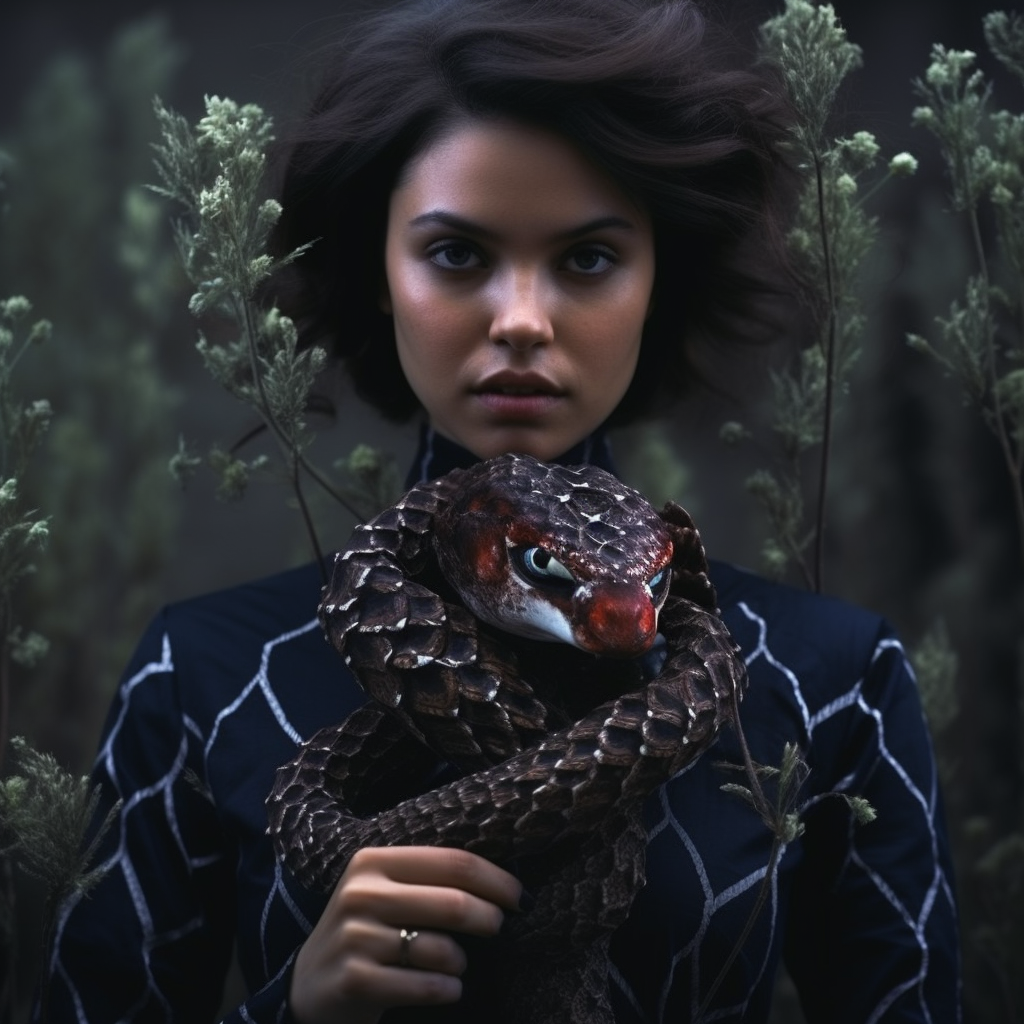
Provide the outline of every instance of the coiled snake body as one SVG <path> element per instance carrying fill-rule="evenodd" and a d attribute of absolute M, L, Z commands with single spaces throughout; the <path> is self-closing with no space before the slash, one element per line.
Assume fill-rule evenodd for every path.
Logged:
<path fill-rule="evenodd" d="M 645 836 L 638 816 L 642 799 L 710 746 L 745 685 L 744 664 L 719 616 L 700 538 L 687 512 L 670 502 L 660 515 L 636 492 L 598 468 L 549 466 L 526 456 L 505 455 L 413 488 L 398 503 L 358 529 L 336 560 L 318 612 L 326 633 L 371 699 L 368 704 L 309 739 L 294 761 L 280 769 L 268 805 L 271 835 L 279 856 L 303 884 L 329 891 L 356 850 L 371 845 L 440 845 L 466 848 L 514 870 L 537 900 L 529 913 L 509 916 L 500 970 L 487 987 L 494 1019 L 512 1021 L 608 1021 L 607 944 L 643 881 Z"/>

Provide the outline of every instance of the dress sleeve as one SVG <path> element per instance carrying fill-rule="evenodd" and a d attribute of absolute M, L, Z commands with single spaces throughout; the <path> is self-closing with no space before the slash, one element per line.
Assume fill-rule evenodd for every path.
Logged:
<path fill-rule="evenodd" d="M 822 760 L 829 762 L 830 791 L 867 798 L 878 816 L 871 823 L 855 825 L 845 802 L 820 790 L 806 807 L 805 859 L 797 875 L 786 935 L 786 958 L 810 1024 L 895 1024 L 899 1022 L 959 1022 L 961 1001 L 956 910 L 950 858 L 933 753 L 914 680 L 901 646 L 884 627 L 862 680 L 816 724 L 811 743 L 812 779 Z"/>
<path fill-rule="evenodd" d="M 235 852 L 204 785 L 203 742 L 198 728 L 181 706 L 171 641 L 162 615 L 144 636 L 115 698 L 92 774 L 102 793 L 97 822 L 120 800 L 120 808 L 97 856 L 107 873 L 86 898 L 72 898 L 60 909 L 45 982 L 49 1024 L 156 1024 L 199 1024 L 216 1020 L 233 941 Z M 286 1007 L 290 961 L 275 979 L 225 1018 L 231 1023 L 284 1024 L 290 1019 Z M 41 1019 L 38 998 L 35 1019 Z"/>

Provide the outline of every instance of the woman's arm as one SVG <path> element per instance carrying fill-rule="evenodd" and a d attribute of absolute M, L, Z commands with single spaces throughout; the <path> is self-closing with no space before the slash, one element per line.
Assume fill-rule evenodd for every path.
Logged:
<path fill-rule="evenodd" d="M 180 672 L 195 672 L 177 665 L 165 615 L 160 617 L 142 640 L 111 709 L 92 777 L 103 793 L 97 820 L 120 798 L 123 805 L 97 857 L 109 870 L 92 894 L 62 907 L 48 979 L 50 1024 L 168 1021 L 196 1024 L 215 1020 L 238 921 L 252 920 L 253 906 L 238 907 L 239 861 L 256 856 L 254 849 L 239 851 L 233 839 L 233 814 L 249 808 L 247 796 L 235 811 L 215 803 L 205 777 L 210 715 L 224 698 L 215 692 L 201 712 L 181 697 Z M 284 1024 L 322 1020 L 375 1021 L 388 1006 L 453 1001 L 459 997 L 465 955 L 446 931 L 485 936 L 498 931 L 504 911 L 517 908 L 521 887 L 515 878 L 481 858 L 454 850 L 405 848 L 365 851 L 356 856 L 335 891 L 297 955 L 278 950 L 265 965 L 266 983 L 224 1018 L 225 1024 Z M 275 755 L 254 735 L 252 752 L 232 769 L 247 777 L 257 763 L 271 774 Z M 412 942 L 409 968 L 401 967 L 401 928 L 422 933 Z M 271 904 L 266 888 L 255 894 L 257 919 Z M 209 694 L 213 679 L 207 671 L 199 687 Z M 281 928 L 270 919 L 265 926 L 277 935 Z M 286 897 L 281 880 L 272 890 Z M 225 786 L 224 764 L 216 786 Z M 198 632 L 188 619 L 189 637 Z"/>
<path fill-rule="evenodd" d="M 954 1022 L 960 1020 L 960 976 L 957 923 L 951 864 L 932 749 L 915 684 L 901 647 L 891 636 L 882 635 L 859 687 L 850 693 L 842 758 L 838 762 L 839 791 L 867 798 L 878 815 L 872 823 L 854 826 L 844 802 L 828 797 L 808 810 L 804 865 L 798 873 L 786 939 L 787 964 L 798 985 L 807 1018 L 813 1024 L 849 1022 Z M 815 739 L 825 736 L 819 725 Z"/>
<path fill-rule="evenodd" d="M 92 776 L 103 792 L 97 822 L 119 798 L 121 808 L 97 856 L 108 872 L 87 898 L 73 898 L 60 911 L 49 972 L 49 1024 L 159 1020 L 207 1022 L 215 1017 L 231 949 L 234 912 L 234 864 L 212 801 L 203 791 L 201 746 L 178 702 L 173 650 L 160 618 L 144 636 L 112 706 Z"/>

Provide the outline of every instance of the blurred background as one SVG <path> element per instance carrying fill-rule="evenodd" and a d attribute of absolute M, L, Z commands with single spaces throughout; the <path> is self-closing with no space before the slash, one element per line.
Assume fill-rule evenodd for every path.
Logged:
<path fill-rule="evenodd" d="M 254 424 L 252 415 L 208 380 L 195 350 L 196 330 L 168 224 L 171 209 L 141 186 L 152 181 L 153 95 L 195 121 L 208 94 L 261 104 L 283 125 L 308 95 L 316 51 L 370 2 L 112 2 L 89 4 L 7 0 L 0 15 L 0 149 L 11 155 L 0 223 L 0 298 L 23 293 L 54 326 L 53 337 L 20 364 L 15 389 L 24 401 L 46 397 L 54 407 L 54 422 L 25 482 L 33 506 L 50 516 L 51 543 L 17 598 L 17 617 L 50 639 L 50 654 L 31 670 L 12 667 L 10 728 L 76 771 L 87 771 L 118 675 L 146 621 L 166 602 L 278 570 L 311 557 L 299 519 L 280 481 L 254 482 L 241 503 L 218 501 L 212 475 L 200 475 L 183 494 L 166 469 L 181 436 L 196 449 L 241 438 Z M 882 234 L 864 275 L 868 324 L 861 358 L 839 410 L 832 474 L 825 589 L 888 615 L 913 650 L 943 622 L 957 669 L 950 687 L 927 702 L 944 775 L 963 908 L 968 1021 L 1024 1020 L 1024 778 L 1021 695 L 1024 684 L 1024 574 L 1007 475 L 994 439 L 940 367 L 904 344 L 908 330 L 934 337 L 933 316 L 945 312 L 974 268 L 965 226 L 948 211 L 947 186 L 934 138 L 910 125 L 913 78 L 924 74 L 932 42 L 975 51 L 995 85 L 994 104 L 1021 111 L 1020 88 L 986 55 L 980 19 L 990 6 L 954 0 L 836 0 L 836 11 L 865 60 L 843 95 L 836 132 L 873 131 L 887 155 L 909 149 L 921 162 L 917 176 L 887 184 L 874 203 Z M 617 455 L 634 482 L 679 500 L 695 514 L 710 553 L 757 569 L 767 526 L 742 481 L 769 460 L 763 445 L 725 446 L 717 437 L 724 420 L 765 424 L 764 364 L 743 364 L 731 395 L 698 395 L 668 420 L 615 438 Z M 324 425 L 312 454 L 327 466 L 362 441 L 391 452 L 404 474 L 414 431 L 384 423 L 338 384 L 338 422 Z M 748 39 L 782 4 L 720 0 L 716 9 Z M 343 543 L 353 521 L 326 503 L 316 511 L 324 544 Z M 801 1020 L 783 988 L 776 1019 Z"/>

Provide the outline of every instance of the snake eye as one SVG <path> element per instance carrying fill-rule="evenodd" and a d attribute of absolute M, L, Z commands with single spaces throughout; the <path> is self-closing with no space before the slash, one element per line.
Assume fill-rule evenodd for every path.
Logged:
<path fill-rule="evenodd" d="M 656 605 L 660 603 L 666 595 L 671 577 L 671 571 L 667 568 L 660 571 L 656 574 L 648 581 L 647 586 L 653 600 Z"/>
<path fill-rule="evenodd" d="M 538 547 L 513 549 L 513 563 L 524 578 L 531 582 L 538 582 L 552 584 L 577 583 L 571 573 L 545 549 Z"/>

